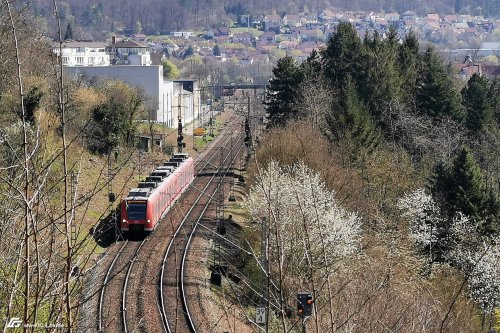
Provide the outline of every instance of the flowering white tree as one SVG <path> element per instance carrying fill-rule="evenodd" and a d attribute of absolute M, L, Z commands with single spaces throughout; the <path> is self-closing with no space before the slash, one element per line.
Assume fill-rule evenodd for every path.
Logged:
<path fill-rule="evenodd" d="M 349 212 L 343 209 L 336 203 L 333 192 L 328 190 L 318 174 L 301 163 L 293 166 L 280 167 L 276 162 L 271 162 L 267 170 L 262 173 L 257 182 L 251 189 L 246 201 L 250 214 L 255 218 L 270 216 L 270 220 L 277 225 L 283 238 L 281 244 L 287 253 L 296 253 L 304 248 L 299 249 L 296 244 L 305 244 L 303 222 L 307 223 L 309 236 L 312 246 L 313 254 L 322 253 L 321 239 L 325 243 L 329 259 L 338 259 L 354 254 L 359 248 L 361 237 L 361 222 L 357 214 Z M 300 258 L 305 254 L 301 253 Z"/>
<path fill-rule="evenodd" d="M 439 227 L 442 222 L 439 206 L 434 200 L 432 196 L 426 193 L 424 189 L 419 189 L 402 198 L 398 202 L 398 207 L 403 211 L 402 216 L 406 218 L 410 221 L 410 234 L 418 245 L 424 247 L 432 247 L 432 244 L 436 243 L 438 237 Z"/>
<path fill-rule="evenodd" d="M 330 288 L 330 277 L 333 271 L 342 267 L 341 260 L 352 256 L 360 249 L 361 233 L 361 221 L 357 214 L 346 211 L 337 204 L 334 193 L 328 190 L 318 174 L 301 163 L 293 166 L 280 166 L 275 162 L 270 162 L 266 170 L 261 170 L 256 183 L 251 188 L 245 204 L 254 219 L 266 217 L 269 222 L 268 227 L 269 251 L 268 255 L 271 278 L 278 280 L 275 290 L 275 296 L 271 295 L 282 307 L 283 314 L 287 304 L 294 304 L 294 296 L 297 286 L 312 288 L 316 301 L 315 312 L 323 304 L 332 307 L 333 292 Z M 284 313 L 281 325 L 286 326 Z M 316 328 L 320 329 L 317 321 Z"/>
<path fill-rule="evenodd" d="M 447 262 L 460 269 L 464 275 L 469 291 L 470 296 L 479 304 L 484 313 L 491 314 L 500 303 L 500 242 L 496 239 L 483 236 L 478 232 L 480 223 L 459 212 L 456 213 L 452 220 L 445 223 L 449 226 L 449 235 L 444 240 L 448 249 L 444 256 Z M 410 221 L 410 233 L 418 245 L 429 246 L 434 242 L 439 241 L 437 236 L 438 228 L 432 227 L 443 223 L 443 217 L 439 215 L 440 210 L 434 199 L 421 188 L 398 201 L 398 207 L 403 210 L 403 215 Z"/>

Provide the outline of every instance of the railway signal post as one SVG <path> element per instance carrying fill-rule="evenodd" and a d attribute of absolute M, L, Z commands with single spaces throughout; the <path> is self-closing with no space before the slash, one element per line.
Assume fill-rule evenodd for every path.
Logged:
<path fill-rule="evenodd" d="M 306 333 L 306 327 L 305 323 L 307 318 L 312 315 L 312 310 L 314 302 L 311 292 L 300 292 L 298 293 L 297 294 L 297 311 L 302 320 L 302 333 Z"/>

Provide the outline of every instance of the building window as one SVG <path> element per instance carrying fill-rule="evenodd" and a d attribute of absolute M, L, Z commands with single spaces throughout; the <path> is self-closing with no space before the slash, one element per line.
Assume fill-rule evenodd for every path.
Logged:
<path fill-rule="evenodd" d="M 65 65 L 69 64 L 68 63 L 68 57 L 62 57 L 62 63 Z"/>
<path fill-rule="evenodd" d="M 76 57 L 76 61 L 77 65 L 83 65 L 84 61 L 83 62 L 83 57 Z"/>

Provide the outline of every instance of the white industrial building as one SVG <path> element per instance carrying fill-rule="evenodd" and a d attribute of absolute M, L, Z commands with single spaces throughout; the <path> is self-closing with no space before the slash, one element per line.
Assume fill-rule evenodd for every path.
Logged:
<path fill-rule="evenodd" d="M 164 80 L 162 66 L 152 66 L 149 47 L 139 42 L 126 39 L 117 41 L 113 36 L 111 43 L 83 41 L 64 41 L 60 52 L 59 43 L 53 43 L 52 47 L 55 54 L 62 55 L 62 61 L 67 73 L 77 76 L 85 76 L 88 80 L 103 79 L 116 79 L 137 87 L 143 91 L 148 98 L 148 103 L 154 106 L 150 116 L 152 121 L 163 123 L 167 126 L 173 128 L 177 127 L 179 116 L 183 124 L 189 123 L 200 116 L 201 102 L 201 96 L 195 80 L 176 80 L 172 81 Z"/>
<path fill-rule="evenodd" d="M 172 81 L 164 80 L 162 66 L 138 66 L 128 65 L 126 66 L 66 66 L 65 69 L 68 74 L 76 76 L 82 76 L 88 80 L 103 79 L 115 79 L 123 81 L 130 85 L 135 86 L 144 91 L 145 95 L 149 98 L 149 102 L 156 107 L 151 114 L 151 120 L 162 123 L 169 127 L 173 128 L 177 127 L 179 114 L 183 125 L 192 121 L 200 117 L 201 111 L 201 95 L 195 80 L 176 80 Z"/>

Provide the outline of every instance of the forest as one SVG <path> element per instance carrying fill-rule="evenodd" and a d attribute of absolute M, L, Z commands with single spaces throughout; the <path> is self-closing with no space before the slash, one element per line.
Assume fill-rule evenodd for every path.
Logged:
<path fill-rule="evenodd" d="M 156 0 L 134 1 L 117 0 L 103 1 L 85 1 L 69 0 L 58 3 L 62 23 L 69 22 L 93 39 L 103 40 L 107 33 L 118 32 L 127 33 L 142 32 L 149 35 L 160 34 L 167 34 L 171 31 L 204 29 L 226 25 L 231 26 L 236 23 L 241 15 L 250 15 L 254 20 L 265 14 L 294 14 L 302 12 L 317 16 L 323 9 L 332 9 L 354 11 L 379 11 L 390 12 L 395 11 L 401 13 L 408 10 L 414 11 L 421 15 L 433 12 L 444 14 L 460 13 L 465 14 L 481 14 L 487 17 L 495 17 L 500 11 L 497 1 L 493 0 L 442 0 L 438 1 L 424 0 L 413 1 L 407 0 L 357 0 L 351 1 L 339 0 L 287 1 L 281 0 L 273 1 L 253 0 L 244 2 L 231 0 L 217 1 L 210 0 L 164 1 Z M 49 27 L 55 26 L 52 19 L 53 7 L 52 0 L 34 0 L 32 10 L 38 15 L 44 18 Z"/>
<path fill-rule="evenodd" d="M 311 53 L 307 61 L 298 64 L 290 57 L 281 58 L 274 70 L 266 103 L 270 124 L 264 141 L 257 150 L 254 177 L 247 203 L 251 218 L 268 220 L 268 239 L 269 275 L 280 287 L 270 286 L 273 301 L 279 309 L 275 323 L 278 331 L 285 331 L 290 324 L 287 319 L 286 308 L 297 289 L 313 291 L 316 313 L 309 325 L 314 332 L 337 331 L 346 327 L 355 332 L 382 332 L 386 330 L 401 332 L 443 332 L 486 332 L 498 325 L 498 314 L 500 279 L 499 250 L 500 192 L 500 105 L 498 101 L 499 80 L 473 74 L 467 81 L 459 80 L 431 46 L 422 48 L 414 34 L 408 34 L 401 42 L 393 29 L 384 40 L 376 32 L 361 39 L 351 24 L 341 23 L 323 51 Z M 248 272 L 257 269 L 249 263 Z M 255 242 L 254 248 L 256 252 L 261 242 Z"/>

